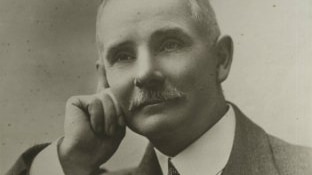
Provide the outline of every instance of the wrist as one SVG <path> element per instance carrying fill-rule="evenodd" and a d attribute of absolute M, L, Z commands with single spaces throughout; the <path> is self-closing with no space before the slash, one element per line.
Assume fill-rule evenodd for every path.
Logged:
<path fill-rule="evenodd" d="M 64 142 L 64 141 L 63 137 L 58 143 L 57 148 L 59 159 L 64 172 L 67 175 L 90 175 L 99 170 L 99 167 L 92 165 L 92 160 L 89 160 L 91 157 L 83 155 L 80 150 L 76 150 Z"/>

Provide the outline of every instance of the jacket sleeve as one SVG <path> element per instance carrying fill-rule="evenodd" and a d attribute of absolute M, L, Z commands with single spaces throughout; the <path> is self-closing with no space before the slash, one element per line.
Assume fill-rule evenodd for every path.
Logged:
<path fill-rule="evenodd" d="M 32 162 L 38 153 L 40 152 L 50 144 L 48 143 L 44 143 L 46 144 L 42 144 L 34 146 L 30 148 L 26 151 L 19 157 L 15 163 L 11 168 L 6 174 L 7 175 L 28 175 Z"/>

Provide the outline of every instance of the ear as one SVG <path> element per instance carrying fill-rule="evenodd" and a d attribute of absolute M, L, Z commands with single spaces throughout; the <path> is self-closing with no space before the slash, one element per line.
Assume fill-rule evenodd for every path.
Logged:
<path fill-rule="evenodd" d="M 228 76 L 230 71 L 233 55 L 233 42 L 231 37 L 229 36 L 223 36 L 222 38 L 218 40 L 216 47 L 217 66 L 218 80 L 219 83 L 222 83 Z"/>
<path fill-rule="evenodd" d="M 107 80 L 105 68 L 103 62 L 103 60 L 102 62 L 100 58 L 96 63 L 96 67 L 98 78 L 97 92 L 99 92 L 103 90 L 104 89 L 109 88 L 109 85 Z"/>

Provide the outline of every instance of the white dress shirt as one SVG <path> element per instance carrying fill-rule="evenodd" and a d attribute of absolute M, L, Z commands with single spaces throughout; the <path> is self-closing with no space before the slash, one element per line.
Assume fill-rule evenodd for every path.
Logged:
<path fill-rule="evenodd" d="M 234 139 L 235 127 L 235 114 L 230 104 L 229 109 L 225 115 L 208 131 L 195 142 L 183 151 L 176 156 L 171 159 L 172 162 L 178 171 L 182 175 L 199 175 L 203 174 L 208 175 L 217 175 L 219 171 L 221 173 L 229 158 L 233 143 Z M 60 163 L 57 150 L 57 145 L 60 139 L 58 139 L 42 151 L 38 155 L 34 160 L 31 167 L 30 171 L 30 175 L 63 175 L 65 174 Z M 168 170 L 167 163 L 168 157 L 157 150 L 156 149 L 156 153 L 164 175 L 166 175 Z"/>
<path fill-rule="evenodd" d="M 171 158 L 171 161 L 177 170 L 181 175 L 214 175 L 221 174 L 223 169 L 228 161 L 230 156 L 234 140 L 235 130 L 235 114 L 230 104 L 227 112 L 216 124 L 197 140 L 176 156 Z M 155 149 L 157 157 L 159 161 L 163 174 L 167 175 L 168 171 L 168 157 L 156 149 Z"/>

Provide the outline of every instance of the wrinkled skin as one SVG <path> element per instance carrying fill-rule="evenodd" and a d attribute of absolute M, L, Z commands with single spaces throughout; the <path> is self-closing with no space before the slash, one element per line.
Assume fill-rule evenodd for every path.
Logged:
<path fill-rule="evenodd" d="M 107 3 L 98 21 L 98 34 L 100 58 L 97 67 L 99 74 L 99 89 L 97 94 L 86 96 L 74 96 L 67 102 L 65 121 L 65 136 L 59 147 L 59 154 L 62 165 L 66 174 L 89 174 L 106 161 L 115 153 L 125 134 L 125 126 L 149 139 L 157 149 L 170 156 L 174 156 L 190 144 L 217 122 L 226 111 L 227 107 L 221 88 L 221 82 L 225 80 L 229 73 L 232 57 L 232 41 L 230 37 L 222 37 L 214 42 L 206 39 L 197 27 L 196 23 L 191 16 L 185 0 L 129 0 L 125 1 L 115 0 Z M 139 98 L 138 103 L 132 102 Z M 154 94 L 147 97 L 146 94 Z"/>

